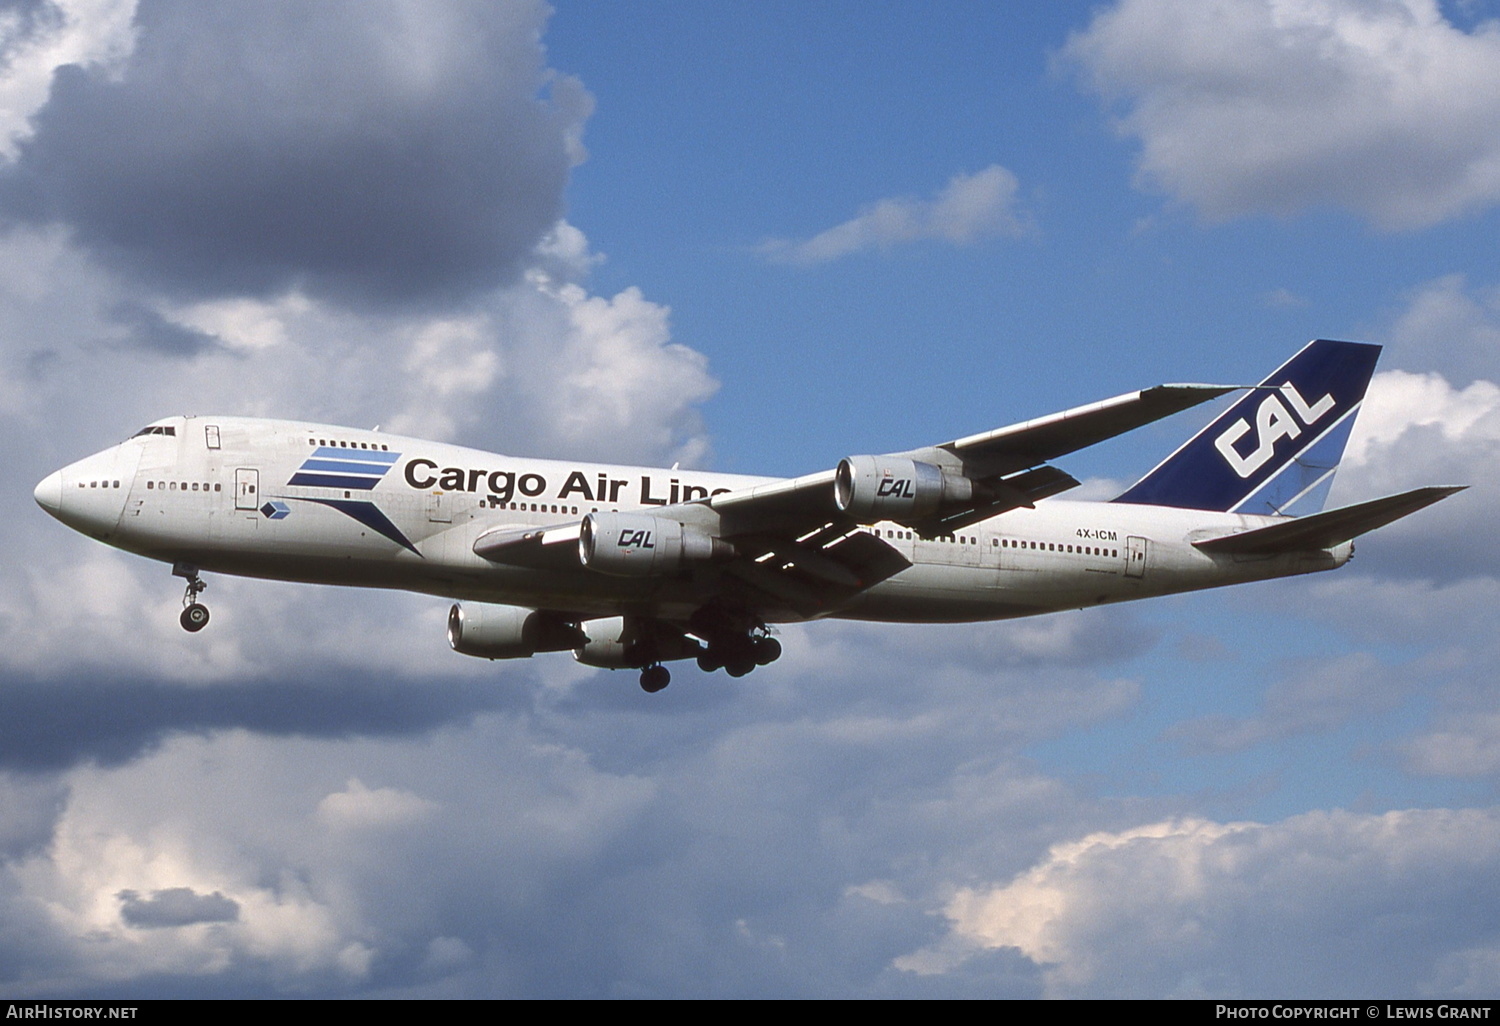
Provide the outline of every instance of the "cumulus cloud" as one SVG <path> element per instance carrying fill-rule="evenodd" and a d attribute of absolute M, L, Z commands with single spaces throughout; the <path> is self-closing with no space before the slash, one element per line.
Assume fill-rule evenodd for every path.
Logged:
<path fill-rule="evenodd" d="M 1087 28 L 1070 36 L 1061 57 L 1079 70 L 1087 86 L 1119 106 L 1119 132 L 1140 141 L 1139 181 L 1192 206 L 1211 221 L 1264 212 L 1288 215 L 1316 206 L 1344 206 L 1384 229 L 1420 229 L 1500 202 L 1500 32 L 1492 20 L 1464 30 L 1446 19 L 1435 0 L 1123 0 L 1097 13 Z"/>
<path fill-rule="evenodd" d="M 1268 824 L 1181 819 L 1089 835 L 1053 846 L 1045 858 L 1000 886 L 960 887 L 944 910 L 952 932 L 945 942 L 901 958 L 897 966 L 913 972 L 943 973 L 977 950 L 1014 947 L 1041 968 L 1048 997 L 1235 997 L 1320 996 L 1342 993 L 1408 997 L 1447 994 L 1478 997 L 1493 991 L 1500 937 L 1489 913 L 1498 898 L 1493 875 L 1500 864 L 1500 812 L 1484 810 L 1404 810 L 1378 815 L 1315 812 Z"/>
<path fill-rule="evenodd" d="M 127 60 L 119 57 L 121 5 L 73 5 L 62 21 L 103 25 L 71 34 L 105 38 L 92 64 L 71 51 L 42 58 L 22 53 L 20 77 L 34 76 L 38 62 L 58 61 L 47 102 L 30 116 L 31 131 L 0 175 L 0 215 L 12 223 L 62 226 L 112 268 L 149 290 L 189 300 L 229 294 L 269 297 L 294 289 L 366 304 L 433 302 L 471 295 L 521 274 L 537 242 L 561 216 L 562 194 L 591 102 L 576 82 L 547 71 L 537 39 L 547 14 L 544 4 L 463 5 L 295 3 L 271 11 L 243 6 L 146 0 L 136 14 L 135 45 Z"/>
<path fill-rule="evenodd" d="M 1418 373 L 1396 370 L 1376 373 L 1356 424 L 1335 487 L 1337 502 L 1351 502 L 1425 485 L 1444 484 L 1468 485 L 1470 489 L 1356 542 L 1358 553 L 1378 552 L 1383 572 L 1440 580 L 1451 580 L 1485 573 L 1500 574 L 1500 544 L 1473 530 L 1475 510 L 1487 508 L 1500 498 L 1500 487 L 1491 470 L 1500 454 L 1500 387 L 1488 380 L 1476 380 L 1460 389 L 1439 373 Z"/>
<path fill-rule="evenodd" d="M 896 246 L 930 239 L 963 246 L 985 238 L 1023 236 L 1029 229 L 1029 221 L 1017 206 L 1018 179 L 1001 165 L 992 165 L 974 174 L 957 174 L 930 200 L 901 197 L 883 199 L 861 211 L 856 217 L 802 241 L 775 239 L 761 245 L 760 254 L 773 262 L 807 266 L 824 263 L 870 249 L 888 250 Z"/>

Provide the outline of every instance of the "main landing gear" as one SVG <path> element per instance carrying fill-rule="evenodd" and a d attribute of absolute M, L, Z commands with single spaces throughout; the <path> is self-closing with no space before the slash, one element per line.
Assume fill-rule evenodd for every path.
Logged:
<path fill-rule="evenodd" d="M 645 692 L 653 694 L 662 690 L 670 683 L 670 673 L 666 666 L 657 664 L 643 669 L 640 676 L 640 686 Z"/>
<path fill-rule="evenodd" d="M 188 632 L 195 633 L 203 629 L 209 623 L 210 613 L 206 606 L 197 601 L 199 595 L 207 588 L 207 584 L 199 577 L 197 568 L 188 564 L 176 564 L 173 568 L 173 575 L 185 578 L 187 583 L 183 600 L 184 609 L 180 617 L 180 625 Z"/>
<path fill-rule="evenodd" d="M 696 612 L 690 621 L 691 631 L 706 642 L 706 646 L 697 656 L 698 667 L 706 673 L 722 668 L 732 677 L 742 677 L 759 666 L 767 665 L 779 658 L 782 652 L 781 644 L 772 636 L 763 622 L 719 608 L 705 607 Z"/>
<path fill-rule="evenodd" d="M 703 607 L 692 616 L 687 625 L 688 633 L 683 633 L 680 627 L 659 631 L 653 640 L 648 633 L 633 651 L 633 665 L 641 667 L 640 686 L 646 693 L 656 693 L 668 686 L 671 676 L 663 661 L 695 657 L 700 669 L 707 674 L 723 668 L 731 677 L 743 677 L 757 667 L 770 664 L 782 655 L 782 647 L 763 622 L 746 614 L 717 607 Z"/>
<path fill-rule="evenodd" d="M 767 634 L 754 635 L 744 635 L 717 640 L 697 657 L 698 667 L 705 672 L 712 672 L 722 667 L 729 676 L 738 678 L 746 675 L 759 666 L 765 666 L 778 659 L 783 651 L 779 641 Z"/>

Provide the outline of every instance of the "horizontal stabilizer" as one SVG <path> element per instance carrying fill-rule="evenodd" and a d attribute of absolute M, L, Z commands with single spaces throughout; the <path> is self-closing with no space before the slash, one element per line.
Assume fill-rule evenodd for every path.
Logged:
<path fill-rule="evenodd" d="M 1431 486 L 1290 520 L 1272 526 L 1193 543 L 1199 550 L 1214 553 L 1273 555 L 1279 553 L 1327 549 L 1367 532 L 1382 527 L 1462 490 L 1468 486 Z"/>

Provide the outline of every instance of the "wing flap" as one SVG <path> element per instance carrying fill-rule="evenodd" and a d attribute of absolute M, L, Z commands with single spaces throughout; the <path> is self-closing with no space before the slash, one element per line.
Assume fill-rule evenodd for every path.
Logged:
<path fill-rule="evenodd" d="M 1192 543 L 1204 552 L 1252 555 L 1272 555 L 1280 553 L 1326 549 L 1393 522 L 1462 490 L 1467 486 L 1431 486 L 1335 509 L 1253 530 Z"/>
<path fill-rule="evenodd" d="M 795 542 L 773 535 L 743 538 L 735 543 L 744 555 L 723 567 L 726 573 L 786 604 L 805 617 L 826 613 L 863 591 L 911 566 L 910 562 L 890 544 L 868 533 L 830 524 L 817 529 Z"/>

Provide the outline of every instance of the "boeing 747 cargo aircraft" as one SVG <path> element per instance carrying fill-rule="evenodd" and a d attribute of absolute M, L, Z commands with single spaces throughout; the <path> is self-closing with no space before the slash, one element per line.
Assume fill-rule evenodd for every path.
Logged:
<path fill-rule="evenodd" d="M 1256 386 L 1161 385 L 1015 425 L 900 453 L 849 456 L 829 470 L 789 480 L 520 458 L 371 431 L 288 421 L 209 416 L 171 417 L 150 424 L 125 441 L 49 475 L 35 489 L 36 502 L 64 524 L 112 546 L 167 563 L 187 582 L 181 623 L 190 632 L 208 624 L 202 571 L 315 583 L 403 589 L 449 598 L 448 642 L 459 653 L 499 660 L 567 650 L 588 666 L 638 669 L 646 692 L 668 685 L 667 661 L 695 659 L 701 669 L 741 676 L 782 653 L 770 625 L 829 617 L 898 622 L 950 622 L 996 620 L 1331 569 L 1350 560 L 1353 538 L 1449 496 L 1459 487 L 1431 487 L 1320 512 L 1379 355 L 1379 346 L 1318 339 Z M 1113 501 L 1082 503 L 1051 498 L 1079 483 L 1051 460 L 1235 390 L 1245 392 L 1226 412 Z"/>

